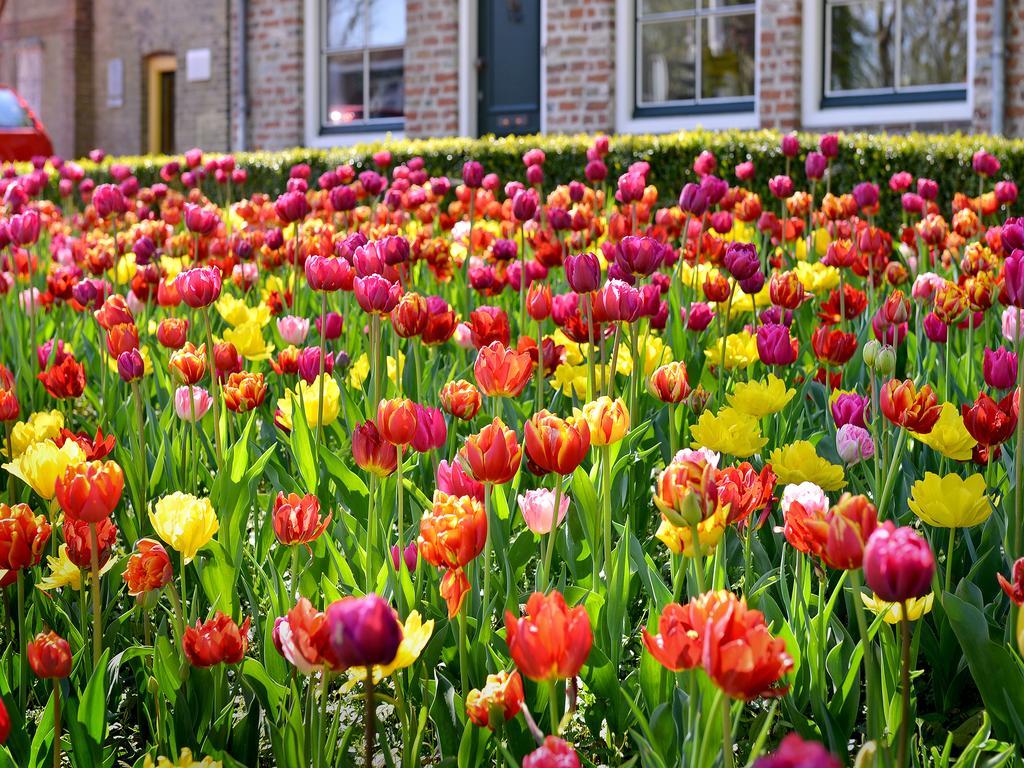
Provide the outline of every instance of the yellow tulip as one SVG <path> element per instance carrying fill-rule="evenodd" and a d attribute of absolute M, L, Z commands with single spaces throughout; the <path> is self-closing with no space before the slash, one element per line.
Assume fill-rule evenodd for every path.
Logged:
<path fill-rule="evenodd" d="M 78 591 L 82 585 L 82 572 L 77 565 L 71 562 L 67 554 L 67 544 L 60 544 L 57 557 L 47 555 L 47 562 L 51 573 L 39 581 L 37 588 L 45 592 L 52 591 L 66 586 Z"/>
<path fill-rule="evenodd" d="M 262 334 L 262 329 L 259 323 L 254 321 L 247 321 L 234 328 L 229 328 L 224 331 L 223 337 L 225 341 L 232 343 L 240 354 L 248 360 L 253 361 L 265 360 L 269 359 L 274 349 L 273 345 L 267 343 Z"/>
<path fill-rule="evenodd" d="M 946 402 L 942 406 L 939 418 L 931 432 L 927 434 L 910 433 L 914 439 L 930 447 L 942 455 L 956 461 L 968 461 L 972 459 L 973 450 L 977 443 L 967 430 L 959 410 L 954 404 Z"/>
<path fill-rule="evenodd" d="M 758 418 L 778 412 L 784 408 L 796 394 L 795 389 L 787 389 L 784 381 L 770 373 L 765 380 L 744 382 L 735 385 L 734 392 L 728 397 L 729 404 L 737 410 Z"/>
<path fill-rule="evenodd" d="M 769 440 L 761 434 L 759 422 L 755 417 L 731 407 L 724 407 L 716 414 L 706 411 L 702 413 L 697 423 L 689 428 L 694 440 L 691 445 L 694 449 L 703 447 L 723 454 L 727 454 L 740 458 L 748 458 L 762 449 Z"/>
<path fill-rule="evenodd" d="M 222 768 L 222 762 L 213 760 L 213 758 L 209 757 L 204 758 L 200 761 L 195 759 L 190 749 L 184 747 L 180 753 L 178 758 L 175 760 L 162 756 L 158 757 L 155 763 L 149 755 L 146 756 L 143 764 L 143 768 Z"/>
<path fill-rule="evenodd" d="M 15 424 L 11 433 L 11 447 L 15 458 L 21 455 L 32 444 L 56 438 L 65 424 L 63 416 L 59 410 L 42 411 L 31 414 L 27 421 L 20 421 Z"/>
<path fill-rule="evenodd" d="M 318 426 L 320 413 L 319 403 L 320 393 L 320 376 L 309 385 L 301 379 L 297 385 L 295 391 L 278 400 L 277 407 L 281 413 L 280 421 L 290 429 L 292 422 L 292 404 L 293 398 L 298 401 L 304 413 L 307 425 L 312 429 Z M 323 425 L 329 427 L 340 415 L 340 388 L 334 378 L 325 373 L 323 378 L 324 382 L 323 393 L 324 402 L 323 409 Z"/>
<path fill-rule="evenodd" d="M 889 624 L 897 624 L 901 619 L 901 607 L 899 603 L 891 603 L 883 600 L 875 594 L 870 597 L 862 593 L 861 598 L 866 608 L 876 615 L 884 615 L 884 621 Z M 922 598 L 912 598 L 907 601 L 907 613 L 910 620 L 914 622 L 932 610 L 934 598 L 934 593 L 930 592 Z"/>
<path fill-rule="evenodd" d="M 682 554 L 687 557 L 697 557 L 697 551 L 693 544 L 692 528 L 686 526 L 678 527 L 673 525 L 663 518 L 656 534 L 657 538 L 675 555 Z M 729 511 L 729 505 L 721 505 L 714 514 L 698 523 L 697 529 L 702 553 L 706 555 L 714 551 L 723 536 L 727 523 Z"/>
<path fill-rule="evenodd" d="M 219 523 L 209 499 L 179 492 L 174 492 L 156 502 L 150 514 L 150 520 L 156 533 L 165 543 L 183 556 L 186 564 L 195 558 L 197 551 L 210 542 L 219 529 Z"/>
<path fill-rule="evenodd" d="M 947 528 L 962 528 L 977 525 L 988 519 L 993 510 L 986 494 L 985 478 L 977 473 L 965 479 L 953 474 L 942 476 L 927 471 L 924 478 L 915 482 L 912 487 L 908 506 L 921 520 L 930 525 Z"/>
<path fill-rule="evenodd" d="M 724 365 L 727 370 L 733 370 L 739 368 L 746 368 L 759 361 L 757 347 L 756 336 L 746 330 L 728 335 L 725 340 L 725 358 Z M 717 366 L 722 363 L 722 339 L 718 338 L 704 352 L 709 364 Z"/>
<path fill-rule="evenodd" d="M 839 272 L 837 268 L 825 265 L 818 262 L 810 263 L 801 261 L 796 263 L 795 270 L 797 278 L 808 292 L 817 293 L 829 291 L 839 285 Z"/>
<path fill-rule="evenodd" d="M 833 464 L 818 456 L 814 447 L 810 442 L 802 440 L 776 449 L 772 452 L 769 460 L 780 485 L 810 482 L 815 484 L 827 491 L 838 491 L 846 485 L 843 467 Z"/>
<path fill-rule="evenodd" d="M 84 462 L 87 456 L 74 440 L 67 440 L 59 449 L 52 440 L 46 440 L 29 446 L 24 453 L 10 463 L 4 464 L 3 468 L 25 483 L 43 499 L 50 500 L 54 497 L 56 479 L 63 474 L 67 467 Z"/>

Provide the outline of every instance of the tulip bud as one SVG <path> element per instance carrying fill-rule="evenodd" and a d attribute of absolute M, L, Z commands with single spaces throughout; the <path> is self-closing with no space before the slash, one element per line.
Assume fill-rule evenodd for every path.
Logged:
<path fill-rule="evenodd" d="M 131 350 L 123 352 L 117 357 L 117 363 L 118 373 L 122 380 L 128 383 L 135 381 L 143 377 L 144 371 L 144 361 L 138 349 L 131 349 Z"/>
<path fill-rule="evenodd" d="M 875 370 L 883 377 L 888 377 L 892 375 L 895 370 L 897 360 L 895 348 L 889 345 L 883 345 L 880 349 L 874 363 Z"/>
<path fill-rule="evenodd" d="M 871 339 L 863 346 L 863 360 L 866 366 L 874 368 L 878 354 L 881 349 L 881 345 L 877 340 Z"/>

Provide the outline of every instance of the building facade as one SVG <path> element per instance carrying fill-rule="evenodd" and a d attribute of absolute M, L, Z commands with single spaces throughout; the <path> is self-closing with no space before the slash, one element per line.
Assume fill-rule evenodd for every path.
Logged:
<path fill-rule="evenodd" d="M 211 150 L 276 149 L 299 145 L 332 146 L 379 138 L 550 132 L 669 132 L 689 128 L 870 129 L 1024 133 L 1024 0 L 175 0 L 0 0 L 0 81 L 14 86 L 39 112 L 61 154 L 78 155 L 97 145 L 119 153 L 178 152 L 196 145 Z"/>

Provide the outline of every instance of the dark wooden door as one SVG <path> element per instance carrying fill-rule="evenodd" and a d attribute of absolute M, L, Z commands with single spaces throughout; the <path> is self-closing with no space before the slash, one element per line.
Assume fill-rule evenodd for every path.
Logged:
<path fill-rule="evenodd" d="M 480 25 L 478 41 L 478 130 L 481 135 L 492 133 L 498 135 L 535 133 L 540 131 L 540 67 L 541 63 L 540 0 L 480 0 Z"/>

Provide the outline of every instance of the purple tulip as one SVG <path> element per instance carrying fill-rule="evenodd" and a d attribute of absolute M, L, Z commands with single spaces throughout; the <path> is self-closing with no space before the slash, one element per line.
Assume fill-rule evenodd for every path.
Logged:
<path fill-rule="evenodd" d="M 379 596 L 372 593 L 363 597 L 346 597 L 332 603 L 326 610 L 326 620 L 331 648 L 340 668 L 345 669 L 352 667 L 369 667 L 389 664 L 394 660 L 403 637 L 403 632 L 394 610 Z"/>

